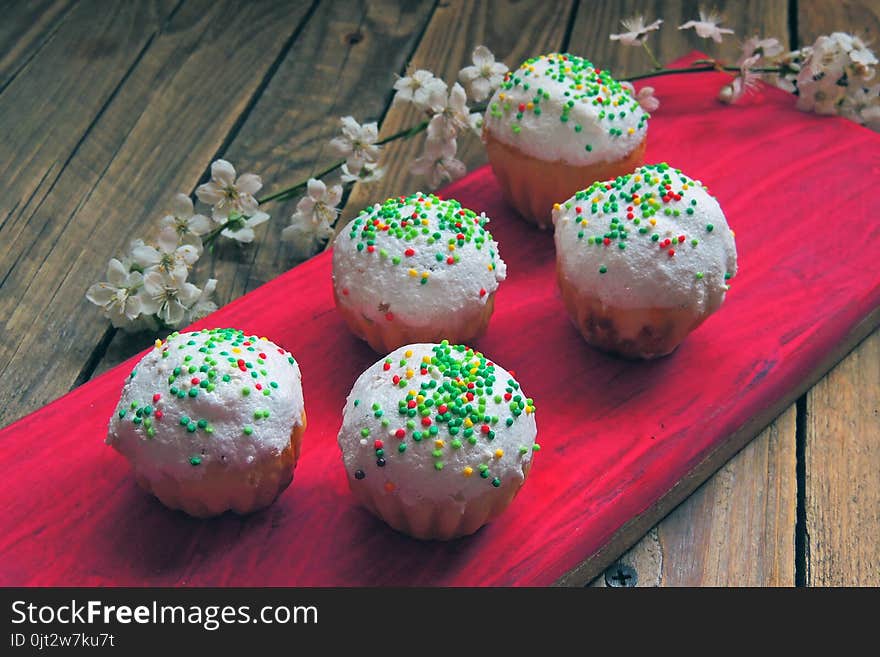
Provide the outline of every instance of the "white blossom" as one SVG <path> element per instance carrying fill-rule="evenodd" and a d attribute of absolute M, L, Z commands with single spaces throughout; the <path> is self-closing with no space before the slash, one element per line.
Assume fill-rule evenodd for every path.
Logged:
<path fill-rule="evenodd" d="M 321 181 L 313 178 L 308 181 L 307 188 L 307 195 L 300 199 L 295 212 L 291 217 L 291 224 L 282 230 L 282 239 L 293 243 L 295 249 L 303 255 L 311 255 L 319 242 L 330 237 L 339 211 L 337 207 L 342 198 L 342 188 L 339 184 L 329 188 Z"/>
<path fill-rule="evenodd" d="M 413 74 L 397 79 L 392 87 L 396 91 L 393 103 L 408 102 L 413 104 L 419 109 L 424 110 L 428 108 L 430 99 L 435 93 L 446 94 L 447 84 L 434 76 L 432 72 L 425 70 L 416 70 Z"/>
<path fill-rule="evenodd" d="M 768 38 L 762 39 L 757 36 L 753 36 L 746 40 L 742 45 L 741 54 L 737 62 L 737 66 L 742 66 L 745 61 L 753 56 L 757 55 L 759 59 L 763 57 L 770 58 L 778 55 L 783 52 L 783 45 L 775 38 Z"/>
<path fill-rule="evenodd" d="M 153 314 L 166 325 L 170 327 L 179 326 L 184 319 L 188 308 L 195 304 L 201 294 L 201 290 L 193 284 L 186 282 L 187 271 L 167 273 L 153 270 L 144 275 L 143 286 L 140 296 L 142 311 L 147 314 Z"/>
<path fill-rule="evenodd" d="M 159 224 L 162 229 L 170 227 L 176 232 L 179 244 L 190 244 L 201 253 L 202 247 L 201 236 L 210 231 L 211 223 L 209 219 L 203 215 L 194 213 L 193 203 L 190 197 L 182 193 L 178 193 L 173 197 L 169 214 L 161 218 Z"/>
<path fill-rule="evenodd" d="M 144 244 L 136 247 L 132 252 L 133 260 L 146 272 L 156 270 L 169 274 L 173 272 L 181 272 L 185 275 L 188 269 L 199 257 L 199 251 L 193 246 L 189 244 L 178 244 L 178 236 L 173 227 L 165 227 L 160 231 L 157 241 L 157 247 Z"/>
<path fill-rule="evenodd" d="M 86 294 L 87 299 L 94 304 L 102 308 L 111 321 L 113 326 L 118 328 L 136 319 L 141 312 L 141 300 L 138 293 L 143 284 L 143 275 L 138 272 L 130 272 L 120 260 L 114 258 L 109 261 L 107 272 L 107 280 L 95 284 L 90 287 Z"/>
<path fill-rule="evenodd" d="M 741 61 L 739 74 L 735 77 L 733 81 L 723 87 L 719 93 L 719 99 L 723 102 L 733 104 L 743 96 L 756 90 L 760 75 L 750 70 L 756 66 L 761 57 L 758 53 Z"/>
<path fill-rule="evenodd" d="M 217 305 L 211 298 L 216 288 L 217 280 L 212 278 L 207 280 L 195 302 L 187 310 L 186 320 L 189 324 L 210 314 L 218 309 Z"/>
<path fill-rule="evenodd" d="M 425 144 L 425 150 L 422 156 L 413 161 L 411 165 L 411 173 L 428 177 L 429 182 L 432 187 L 438 187 L 443 180 L 455 180 L 465 175 L 466 167 L 463 162 L 455 158 L 457 150 L 457 144 L 455 139 L 434 139 L 429 136 Z"/>
<path fill-rule="evenodd" d="M 347 116 L 340 119 L 343 136 L 334 138 L 330 142 L 330 146 L 337 155 L 346 159 L 346 164 L 351 172 L 357 174 L 364 165 L 374 163 L 378 160 L 380 149 L 375 143 L 378 138 L 378 128 L 376 122 L 361 125 L 351 116 Z"/>
<path fill-rule="evenodd" d="M 872 79 L 875 73 L 874 65 L 878 63 L 874 55 L 859 38 L 847 34 L 839 32 L 821 36 L 816 41 L 805 58 L 796 79 L 798 94 L 797 108 L 806 111 L 811 111 L 821 114 L 834 114 L 840 111 L 846 97 L 848 88 L 858 86 Z"/>
<path fill-rule="evenodd" d="M 735 33 L 732 29 L 718 27 L 725 18 L 714 11 L 706 11 L 700 8 L 699 13 L 700 19 L 688 21 L 679 27 L 680 30 L 685 29 L 694 28 L 698 36 L 702 38 L 711 38 L 719 44 L 722 40 L 722 35 Z"/>
<path fill-rule="evenodd" d="M 197 196 L 202 202 L 212 206 L 212 218 L 219 223 L 224 223 L 229 216 L 234 213 L 240 215 L 249 216 L 257 212 L 258 203 L 254 195 L 262 188 L 261 178 L 257 175 L 250 173 L 243 174 L 236 179 L 236 172 L 232 164 L 224 160 L 220 159 L 211 164 L 212 181 L 199 186 L 196 191 Z"/>
<path fill-rule="evenodd" d="M 428 137 L 437 141 L 454 139 L 460 131 L 470 129 L 472 125 L 471 114 L 467 105 L 467 98 L 465 90 L 459 83 L 455 83 L 448 95 L 444 94 L 435 95 L 431 100 L 431 110 L 434 114 L 427 127 Z"/>
<path fill-rule="evenodd" d="M 270 215 L 262 211 L 258 211 L 247 217 L 240 216 L 229 220 L 230 225 L 225 228 L 221 231 L 221 235 L 242 243 L 249 243 L 253 241 L 255 236 L 254 228 L 264 223 L 270 219 Z"/>
<path fill-rule="evenodd" d="M 622 24 L 627 31 L 619 34 L 614 34 L 610 35 L 610 40 L 619 40 L 623 45 L 632 46 L 640 46 L 646 39 L 649 32 L 658 30 L 663 21 L 662 19 L 658 19 L 649 25 L 645 25 L 643 15 L 636 15 L 634 17 L 620 20 Z"/>
<path fill-rule="evenodd" d="M 637 101 L 643 110 L 647 112 L 653 112 L 659 108 L 660 102 L 654 94 L 654 88 L 650 86 L 644 86 L 637 93 L 633 85 L 629 82 L 624 81 L 620 83 L 622 87 L 626 88 Z"/>
<path fill-rule="evenodd" d="M 459 78 L 464 84 L 473 99 L 479 102 L 484 100 L 488 97 L 501 85 L 508 70 L 507 66 L 501 62 L 496 62 L 494 55 L 487 47 L 480 45 L 473 50 L 472 57 L 473 65 L 462 68 L 459 72 Z"/>
<path fill-rule="evenodd" d="M 855 122 L 863 125 L 875 131 L 880 132 L 880 83 L 869 88 L 859 87 L 849 90 L 841 103 L 840 114 L 845 117 Z"/>
<path fill-rule="evenodd" d="M 343 164 L 341 168 L 341 180 L 345 183 L 358 182 L 366 184 L 380 180 L 384 175 L 384 169 L 372 164 L 367 163 L 355 174 L 349 169 L 347 164 Z"/>

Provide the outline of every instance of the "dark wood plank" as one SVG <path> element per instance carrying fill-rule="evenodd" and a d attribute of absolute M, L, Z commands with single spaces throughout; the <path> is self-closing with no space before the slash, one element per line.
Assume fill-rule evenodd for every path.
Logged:
<path fill-rule="evenodd" d="M 433 10 L 432 1 L 375 0 L 345 0 L 321 4 L 277 69 L 261 97 L 223 154 L 241 171 L 254 171 L 263 177 L 265 194 L 302 180 L 334 159 L 327 149 L 329 140 L 338 134 L 340 116 L 352 113 L 361 123 L 382 118 L 389 102 L 395 72 L 402 70 Z M 215 297 L 221 306 L 299 263 L 294 251 L 279 238 L 296 206 L 296 199 L 282 203 L 268 203 L 265 208 L 272 216 L 272 221 L 260 228 L 256 242 L 243 248 L 229 242 L 219 243 L 212 254 L 204 256 L 193 271 L 192 280 L 219 279 Z M 155 336 L 118 332 L 94 371 L 95 376 L 148 345 Z M 140 227 L 132 226 L 134 238 Z M 335 175 L 328 178 L 328 182 L 339 180 Z"/>
<path fill-rule="evenodd" d="M 18 75 L 0 93 L 0 172 L 4 192 L 0 197 L 0 284 L 7 285 L 10 271 L 25 253 L 25 244 L 32 240 L 28 219 L 53 188 L 66 164 L 80 146 L 82 138 L 94 130 L 95 124 L 157 33 L 174 6 L 172 0 L 147 3 L 107 4 L 94 1 L 79 3 L 68 15 L 58 31 Z"/>
<path fill-rule="evenodd" d="M 9 82 L 53 36 L 59 25 L 73 5 L 73 0 L 37 0 L 29 2 L 8 0 L 0 3 L 0 76 L 0 90 L 7 86 Z"/>
<path fill-rule="evenodd" d="M 639 586 L 795 586 L 795 539 L 797 485 L 795 456 L 796 426 L 796 407 L 790 406 L 784 413 L 617 561 L 635 567 Z M 605 586 L 605 578 L 600 576 L 593 585 Z"/>
<path fill-rule="evenodd" d="M 876 53 L 880 40 L 880 3 L 876 0 L 798 0 L 797 28 L 800 46 L 811 45 L 818 36 L 838 31 L 854 34 L 864 39 Z"/>
<path fill-rule="evenodd" d="M 732 0 L 706 3 L 695 0 L 627 0 L 623 2 L 596 3 L 590 2 L 581 3 L 571 34 L 570 51 L 588 58 L 596 64 L 621 77 L 649 71 L 652 65 L 642 48 L 621 45 L 609 40 L 609 35 L 626 31 L 619 20 L 636 15 L 643 15 L 648 23 L 658 18 L 664 21 L 659 30 L 651 33 L 646 41 L 660 62 L 665 63 L 693 50 L 698 50 L 712 56 L 734 61 L 738 57 L 741 42 L 750 35 L 774 36 L 784 43 L 788 41 L 788 18 L 787 3 L 779 0 Z M 682 30 L 676 29 L 690 19 L 698 19 L 700 6 L 716 7 L 725 18 L 721 26 L 735 30 L 735 35 L 725 35 L 721 44 L 698 37 L 693 29 Z"/>
<path fill-rule="evenodd" d="M 808 393 L 805 430 L 806 584 L 812 586 L 880 586 L 880 440 L 880 331 L 876 331 L 862 345 L 836 367 Z"/>
<path fill-rule="evenodd" d="M 410 63 L 412 69 L 427 68 L 450 84 L 457 80 L 458 70 L 471 63 L 471 54 L 474 47 L 481 44 L 486 45 L 500 61 L 514 67 L 522 60 L 537 53 L 559 49 L 562 45 L 573 2 L 524 3 L 496 0 L 480 3 L 460 0 L 440 3 Z M 405 142 L 396 142 L 388 146 L 383 160 L 387 176 L 381 181 L 367 185 L 356 184 L 353 189 L 343 214 L 343 220 L 352 218 L 366 205 L 390 196 L 429 188 L 426 180 L 409 172 L 410 163 L 423 151 L 424 134 Z M 379 135 L 383 137 L 420 122 L 424 117 L 409 104 L 393 106 L 382 123 Z M 471 170 L 487 161 L 481 141 L 475 135 L 462 135 L 459 139 L 459 157 Z"/>
<path fill-rule="evenodd" d="M 12 217 L 3 227 L 0 254 L 5 269 L 0 307 L 5 331 L 21 338 L 0 344 L 0 398 L 14 400 L 0 408 L 0 424 L 5 424 L 70 389 L 108 325 L 82 295 L 91 283 L 102 278 L 108 258 L 124 250 L 131 235 L 147 232 L 176 190 L 193 188 L 258 89 L 264 76 L 291 41 L 310 6 L 270 2 L 246 3 L 202 1 L 185 3 L 166 26 L 153 19 L 141 52 L 90 126 L 51 123 L 92 87 L 81 80 L 103 70 L 101 62 L 117 50 L 129 51 L 131 33 L 146 17 L 116 10 L 125 20 L 109 21 L 100 12 L 87 18 L 102 29 L 88 30 L 71 16 L 57 36 L 0 97 L 0 111 L 33 116 L 29 128 L 0 141 L 0 169 L 5 190 L 0 203 L 12 205 Z M 54 46 L 70 23 L 80 31 L 70 36 L 68 67 Z M 51 143 L 69 130 L 76 131 L 73 150 L 59 154 Z M 29 179 L 39 179 L 40 171 L 51 172 L 52 183 L 43 182 L 34 198 Z M 33 367 L 34 357 L 45 347 L 52 344 L 52 357 L 40 356 L 40 367 Z M 40 84 L 49 86 L 48 97 L 40 101 Z M 111 7 L 144 7 L 140 2 Z M 240 38 L 245 25 L 248 38 Z"/>
<path fill-rule="evenodd" d="M 880 332 L 875 332 L 807 395 L 805 433 L 805 583 L 814 586 L 880 586 L 880 494 L 880 452 L 877 441 L 880 430 Z M 880 28 L 880 4 L 875 0 L 842 0 L 835 2 L 816 0 L 799 0 L 797 27 L 800 46 L 811 45 L 818 36 L 836 31 L 853 33 L 865 39 L 876 52 Z"/>

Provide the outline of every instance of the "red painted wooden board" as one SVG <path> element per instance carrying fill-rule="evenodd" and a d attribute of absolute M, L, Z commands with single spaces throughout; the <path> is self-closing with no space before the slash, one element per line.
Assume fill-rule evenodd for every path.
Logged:
<path fill-rule="evenodd" d="M 489 333 L 474 346 L 516 373 L 526 392 L 536 400 L 541 451 L 536 456 L 529 481 L 505 515 L 473 536 L 448 543 L 423 543 L 398 535 L 352 503 L 335 441 L 345 395 L 360 372 L 379 357 L 348 334 L 332 305 L 329 255 L 319 256 L 216 312 L 198 326 L 234 326 L 273 338 L 297 355 L 303 371 L 309 426 L 293 484 L 269 510 L 244 518 L 229 515 L 204 522 L 167 510 L 136 487 L 125 461 L 101 441 L 131 360 L 0 432 L 0 500 L 0 585 L 546 585 L 601 549 L 626 521 L 644 512 L 743 424 L 798 387 L 849 331 L 880 305 L 880 225 L 875 208 L 880 160 L 880 136 L 849 122 L 798 113 L 789 95 L 769 89 L 761 102 L 726 108 L 713 100 L 724 76 L 702 74 L 654 80 L 662 104 L 650 126 L 648 161 L 666 161 L 709 184 L 737 233 L 741 269 L 725 304 L 670 357 L 651 363 L 623 362 L 589 349 L 569 322 L 555 289 L 552 237 L 517 220 L 502 201 L 490 171 L 482 168 L 444 192 L 489 215 L 511 274 L 500 290 Z"/>

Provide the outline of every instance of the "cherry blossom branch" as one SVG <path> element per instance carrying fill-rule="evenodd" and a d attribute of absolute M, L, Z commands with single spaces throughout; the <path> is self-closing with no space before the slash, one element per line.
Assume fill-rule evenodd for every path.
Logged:
<path fill-rule="evenodd" d="M 681 74 L 712 72 L 739 72 L 741 68 L 734 66 L 727 66 L 716 63 L 715 64 L 685 68 L 678 68 L 668 69 L 664 68 L 644 73 L 626 77 L 618 78 L 622 81 L 626 81 L 631 82 L 658 76 Z M 760 67 L 748 69 L 752 72 L 757 73 L 781 73 L 783 68 L 776 66 L 771 67 Z"/>

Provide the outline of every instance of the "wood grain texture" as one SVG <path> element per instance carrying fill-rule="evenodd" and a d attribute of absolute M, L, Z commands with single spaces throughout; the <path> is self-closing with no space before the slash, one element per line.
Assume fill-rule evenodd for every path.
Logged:
<path fill-rule="evenodd" d="M 851 33 L 863 38 L 876 53 L 880 39 L 880 3 L 876 0 L 798 0 L 797 24 L 799 43 L 800 47 L 811 45 L 818 36 L 838 31 Z"/>
<path fill-rule="evenodd" d="M 813 586 L 880 586 L 880 422 L 880 332 L 876 332 L 808 392 L 805 436 L 806 584 Z"/>
<path fill-rule="evenodd" d="M 287 52 L 243 124 L 220 155 L 233 163 L 239 172 L 252 171 L 263 177 L 264 195 L 304 179 L 337 158 L 328 149 L 328 141 L 339 133 L 339 117 L 352 113 L 359 122 L 381 119 L 389 102 L 394 71 L 402 70 L 432 12 L 433 3 L 427 0 L 421 2 L 344 0 L 321 3 Z M 301 258 L 280 238 L 298 199 L 265 205 L 273 220 L 258 229 L 258 239 L 246 246 L 220 239 L 213 252 L 203 255 L 189 278 L 199 283 L 210 277 L 218 279 L 215 300 L 222 306 L 299 263 Z M 95 376 L 135 353 L 155 339 L 151 334 L 118 332 L 91 376 Z M 140 226 L 131 226 L 131 239 L 139 234 Z M 317 62 L 313 53 L 328 53 Z M 339 176 L 326 179 L 327 184 L 334 184 Z"/>
<path fill-rule="evenodd" d="M 16 293 L 0 295 L 0 311 L 4 330 L 21 338 L 0 344 L 0 397 L 17 400 L 0 408 L 0 423 L 5 423 L 69 390 L 108 326 L 83 297 L 88 285 L 102 279 L 109 258 L 122 252 L 132 235 L 147 232 L 177 189 L 192 189 L 258 88 L 262 78 L 294 32 L 309 6 L 269 2 L 243 4 L 203 0 L 185 3 L 166 25 L 157 15 L 142 16 L 144 3 L 113 4 L 114 12 L 87 11 L 88 24 L 100 28 L 88 33 L 72 13 L 55 38 L 0 96 L 0 112 L 18 116 L 27 128 L 13 130 L 9 140 L 0 139 L 0 172 L 6 172 L 1 203 L 12 205 L 12 217 L 1 227 L 0 260 L 4 266 L 2 286 Z M 102 106 L 80 123 L 62 120 L 67 107 L 93 91 L 80 83 L 83 76 L 96 77 L 95 88 L 105 85 L 101 75 L 110 75 L 114 86 Z M 53 354 L 44 367 L 33 367 L 34 356 L 45 344 L 53 344 Z M 69 152 L 59 152 L 54 136 L 71 131 Z M 39 103 L 32 95 L 57 85 L 57 111 L 51 94 Z M 65 33 L 75 54 L 53 46 Z M 131 32 L 141 35 L 141 51 L 132 53 Z M 240 40 L 241 25 L 247 25 L 249 38 Z M 117 62 L 106 71 L 101 68 L 104 60 Z M 73 60 L 61 75 L 62 59 Z M 233 9 L 238 10 L 238 21 L 228 20 Z M 122 80 L 113 78 L 123 67 Z M 67 36 L 68 25 L 77 29 Z"/>
<path fill-rule="evenodd" d="M 797 486 L 795 468 L 796 414 L 795 407 L 791 406 L 776 420 L 623 556 L 618 561 L 636 568 L 639 586 L 795 586 L 795 537 Z M 604 586 L 606 580 L 600 576 L 593 585 Z"/>
<path fill-rule="evenodd" d="M 626 31 L 619 21 L 637 15 L 643 15 L 647 23 L 659 18 L 664 21 L 659 30 L 650 33 L 647 42 L 657 58 L 663 64 L 695 49 L 728 61 L 735 61 L 739 55 L 741 41 L 754 34 L 777 37 L 783 44 L 788 42 L 788 18 L 787 3 L 780 0 L 757 0 L 704 3 L 699 1 L 627 0 L 623 2 L 582 2 L 579 7 L 571 34 L 569 50 L 585 57 L 618 76 L 633 75 L 651 70 L 651 62 L 642 48 L 626 46 L 610 40 L 608 35 Z M 679 26 L 692 19 L 698 19 L 700 6 L 717 7 L 725 19 L 720 26 L 736 30 L 734 35 L 725 35 L 721 44 L 698 37 L 694 29 L 680 30 Z"/>
<path fill-rule="evenodd" d="M 28 64 L 31 59 L 54 35 L 59 25 L 73 5 L 73 0 L 42 0 L 27 2 L 8 0 L 0 3 L 0 76 L 0 94 L 12 78 Z"/>
<path fill-rule="evenodd" d="M 477 3 L 463 0 L 440 3 L 408 65 L 411 70 L 426 68 L 451 85 L 456 81 L 460 68 L 471 64 L 471 53 L 476 45 L 485 44 L 498 59 L 512 66 L 537 52 L 556 50 L 562 46 L 567 25 L 574 3 L 565 1 L 534 4 L 496 0 Z M 382 181 L 366 185 L 356 184 L 352 191 L 343 214 L 344 222 L 353 217 L 365 206 L 390 196 L 428 189 L 428 181 L 409 172 L 410 163 L 421 154 L 424 146 L 424 134 L 404 142 L 397 142 L 387 147 L 383 158 L 386 174 Z M 392 106 L 382 123 L 380 136 L 386 136 L 419 123 L 425 118 L 409 104 Z M 486 162 L 484 149 L 478 137 L 472 134 L 460 135 L 458 157 L 471 169 Z"/>

